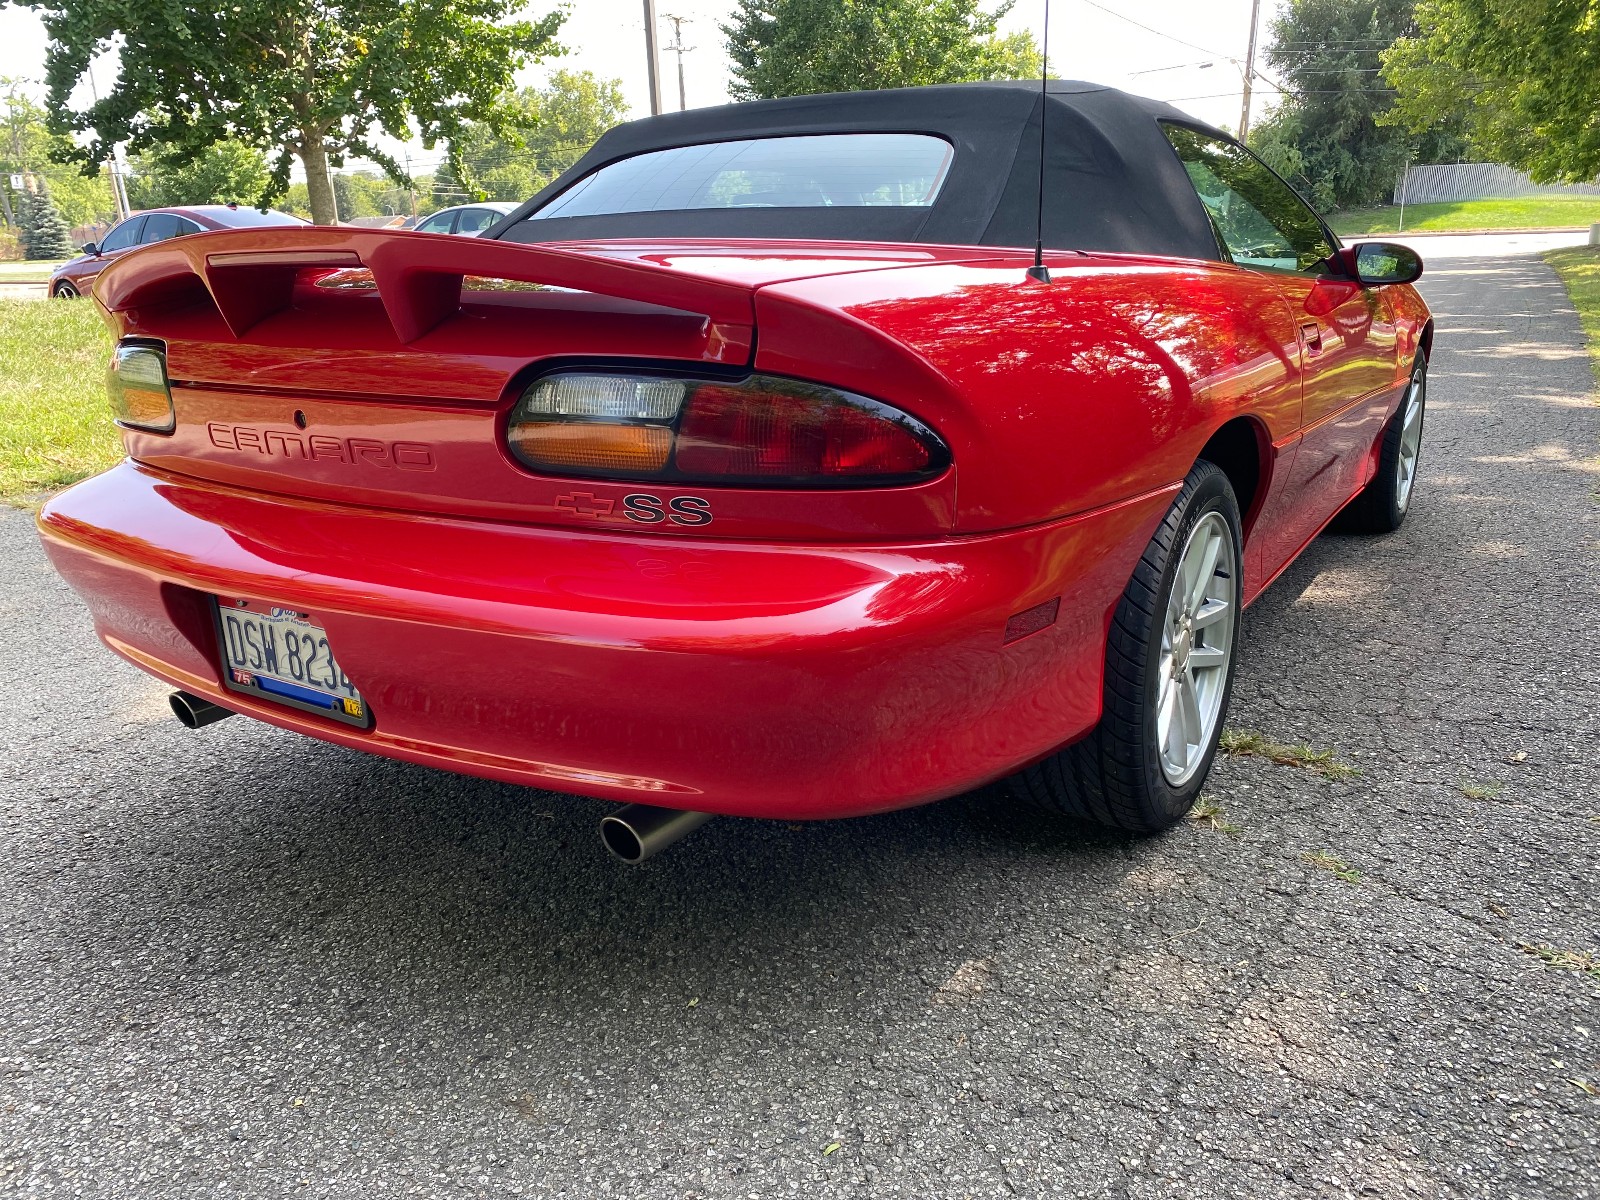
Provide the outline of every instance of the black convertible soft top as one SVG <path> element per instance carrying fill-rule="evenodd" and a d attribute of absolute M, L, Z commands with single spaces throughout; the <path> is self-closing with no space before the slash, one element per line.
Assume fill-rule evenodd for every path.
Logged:
<path fill-rule="evenodd" d="M 1040 119 L 1048 103 L 1043 241 L 1050 248 L 1133 252 L 1216 259 L 1220 253 L 1207 213 L 1159 125 L 1165 121 L 1226 139 L 1227 135 L 1167 105 L 1090 83 L 1051 80 L 1046 100 L 1037 81 L 992 82 L 794 97 L 667 114 L 619 125 L 603 135 L 577 163 L 495 226 L 487 235 L 518 243 L 627 237 L 779 237 L 1030 247 L 1034 244 Z M 649 151 L 741 139 L 852 132 L 933 134 L 956 149 L 944 185 L 933 203 L 925 207 L 712 208 L 524 219 L 577 182 L 605 165 Z"/>

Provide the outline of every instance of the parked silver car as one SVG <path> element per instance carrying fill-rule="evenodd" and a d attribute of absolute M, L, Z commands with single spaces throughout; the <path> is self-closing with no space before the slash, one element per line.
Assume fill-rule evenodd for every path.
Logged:
<path fill-rule="evenodd" d="M 518 206 L 514 203 L 502 202 L 484 202 L 475 204 L 458 206 L 439 210 L 414 225 L 415 230 L 423 232 L 477 236 Z"/>

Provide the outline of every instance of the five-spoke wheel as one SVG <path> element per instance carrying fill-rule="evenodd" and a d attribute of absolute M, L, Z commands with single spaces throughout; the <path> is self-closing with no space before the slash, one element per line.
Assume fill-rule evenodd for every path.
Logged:
<path fill-rule="evenodd" d="M 1212 510 L 1194 525 L 1181 554 L 1176 579 L 1169 594 L 1160 650 L 1156 715 L 1156 739 L 1166 780 L 1176 788 L 1185 785 L 1202 766 L 1220 718 L 1231 666 L 1238 575 L 1233 534 L 1222 514 Z"/>
<path fill-rule="evenodd" d="M 1399 415 L 1400 423 L 1399 444 L 1396 465 L 1397 479 L 1396 486 L 1398 507 L 1403 511 L 1408 508 L 1415 480 L 1416 470 L 1420 456 L 1426 381 L 1425 371 L 1420 369 L 1412 375 Z"/>

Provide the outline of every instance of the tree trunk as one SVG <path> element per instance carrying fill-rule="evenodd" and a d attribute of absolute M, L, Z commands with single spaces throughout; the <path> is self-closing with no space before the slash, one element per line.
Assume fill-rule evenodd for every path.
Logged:
<path fill-rule="evenodd" d="M 335 225 L 338 220 L 326 149 L 321 137 L 306 137 L 298 154 L 305 171 L 307 188 L 313 223 L 317 225 Z"/>

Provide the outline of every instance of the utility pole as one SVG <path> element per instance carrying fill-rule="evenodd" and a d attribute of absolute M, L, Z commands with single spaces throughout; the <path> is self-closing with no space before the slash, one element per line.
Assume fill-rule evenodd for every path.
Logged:
<path fill-rule="evenodd" d="M 111 159 L 106 163 L 118 221 L 125 220 L 131 213 L 117 158 L 117 149 L 113 145 Z M 92 65 L 86 68 L 90 86 L 92 103 L 98 106 L 98 92 Z"/>
<path fill-rule="evenodd" d="M 1242 143 L 1246 141 L 1249 129 L 1252 85 L 1257 44 L 1260 4 L 1260 0 L 1252 0 L 1252 10 L 1247 55 L 1243 72 L 1243 92 L 1242 109 L 1238 132 L 1238 140 Z"/>
<path fill-rule="evenodd" d="M 124 174 L 113 151 L 113 157 L 107 164 L 115 204 L 117 208 L 119 219 L 125 219 L 131 215 L 131 208 L 127 195 Z"/>
<path fill-rule="evenodd" d="M 692 51 L 696 47 L 685 47 L 682 43 L 682 27 L 685 23 L 692 22 L 692 19 L 670 14 L 664 14 L 663 19 L 671 22 L 674 26 L 674 43 L 664 49 L 676 53 L 680 104 L 680 112 L 687 109 L 683 56 L 685 52 Z"/>
<path fill-rule="evenodd" d="M 655 0 L 643 0 L 646 48 L 648 64 L 649 91 L 652 115 L 660 115 L 662 110 L 659 58 L 659 52 L 657 38 L 657 17 Z"/>

